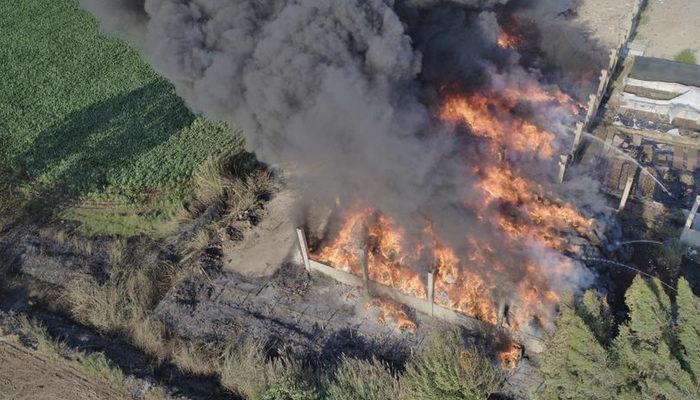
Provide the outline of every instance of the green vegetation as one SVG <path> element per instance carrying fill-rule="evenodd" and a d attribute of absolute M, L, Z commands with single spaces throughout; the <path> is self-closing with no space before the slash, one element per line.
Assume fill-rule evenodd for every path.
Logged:
<path fill-rule="evenodd" d="M 0 91 L 0 224 L 17 217 L 35 218 L 48 212 L 83 221 L 85 233 L 133 234 L 144 233 L 160 236 L 173 229 L 172 220 L 181 212 L 183 200 L 191 194 L 192 175 L 205 160 L 222 154 L 242 151 L 242 143 L 225 124 L 209 122 L 191 113 L 176 94 L 172 86 L 159 76 L 125 43 L 100 34 L 95 20 L 80 9 L 77 0 L 28 0 L 17 3 L 3 2 L 0 7 L 3 17 L 0 41 L 0 74 L 4 83 Z"/>
<path fill-rule="evenodd" d="M 674 61 L 690 64 L 695 64 L 697 63 L 697 59 L 694 51 L 690 49 L 685 49 L 674 56 Z"/>
<path fill-rule="evenodd" d="M 587 293 L 578 305 L 571 301 L 564 305 L 561 315 L 557 322 L 557 330 L 548 337 L 541 373 L 546 383 L 535 395 L 540 399 L 634 399 L 645 398 L 667 400 L 698 398 L 700 394 L 700 365 L 698 356 L 700 348 L 700 319 L 697 314 L 700 309 L 700 299 L 693 295 L 687 282 L 683 278 L 679 282 L 676 303 L 678 316 L 674 322 L 674 309 L 668 296 L 664 293 L 662 284 L 656 279 L 647 281 L 637 276 L 625 296 L 629 312 L 628 320 L 615 329 L 606 303 L 593 292 Z"/>
<path fill-rule="evenodd" d="M 502 372 L 494 366 L 491 360 L 475 348 L 465 349 L 457 332 L 449 332 L 434 339 L 426 346 L 421 349 L 409 365 L 401 381 L 411 400 L 478 400 L 487 398 L 500 387 L 504 379 Z"/>
<path fill-rule="evenodd" d="M 398 399 L 401 394 L 398 377 L 392 373 L 387 365 L 375 359 L 368 361 L 343 357 L 328 390 L 328 400 L 375 400 Z"/>
<path fill-rule="evenodd" d="M 315 380 L 312 373 L 292 360 L 284 357 L 268 360 L 264 346 L 260 343 L 249 339 L 237 344 L 233 344 L 227 347 L 223 353 L 220 376 L 222 384 L 231 391 L 239 394 L 247 399 L 274 400 L 313 400 L 320 399 L 320 392 L 317 388 L 318 384 Z"/>
<path fill-rule="evenodd" d="M 87 373 L 113 383 L 119 384 L 123 384 L 125 377 L 121 370 L 115 367 L 102 352 L 96 352 L 81 356 L 79 360 L 81 368 Z"/>

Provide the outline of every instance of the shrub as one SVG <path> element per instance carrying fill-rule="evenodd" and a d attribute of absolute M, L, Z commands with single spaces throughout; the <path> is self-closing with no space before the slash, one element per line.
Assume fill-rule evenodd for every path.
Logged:
<path fill-rule="evenodd" d="M 387 365 L 375 359 L 368 361 L 343 357 L 330 385 L 328 391 L 328 400 L 374 400 L 397 399 L 400 394 L 400 389 L 398 379 L 389 369 Z"/>
<path fill-rule="evenodd" d="M 301 371 L 288 372 L 278 379 L 274 381 L 262 396 L 260 400 L 320 400 L 319 392 L 313 384 L 303 377 L 303 372 Z"/>
<path fill-rule="evenodd" d="M 690 49 L 686 49 L 676 54 L 678 55 L 674 56 L 674 61 L 690 64 L 696 64 L 697 60 L 694 51 Z"/>
<path fill-rule="evenodd" d="M 284 357 L 268 360 L 263 345 L 255 340 L 247 339 L 239 343 L 230 345 L 224 350 L 219 373 L 222 385 L 226 388 L 248 399 L 255 400 L 312 400 L 320 398 L 314 381 L 306 368 L 290 359 Z"/>
<path fill-rule="evenodd" d="M 404 393 L 404 398 L 412 400 L 484 400 L 501 386 L 504 378 L 503 374 L 486 355 L 474 347 L 468 348 L 463 347 L 461 338 L 457 332 L 450 332 L 433 337 L 428 345 L 421 349 L 409 364 L 405 373 L 400 382 Z"/>

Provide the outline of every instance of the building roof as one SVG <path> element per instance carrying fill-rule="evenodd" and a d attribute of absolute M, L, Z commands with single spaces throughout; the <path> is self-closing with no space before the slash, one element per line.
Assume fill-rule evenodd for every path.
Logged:
<path fill-rule="evenodd" d="M 700 65 L 681 63 L 663 59 L 637 56 L 629 76 L 632 78 L 647 81 L 678 83 L 688 86 L 693 86 L 700 87 Z"/>

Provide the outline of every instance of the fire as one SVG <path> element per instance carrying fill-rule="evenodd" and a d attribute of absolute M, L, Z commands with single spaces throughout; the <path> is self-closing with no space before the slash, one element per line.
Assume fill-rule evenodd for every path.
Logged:
<path fill-rule="evenodd" d="M 377 215 L 373 209 L 363 208 L 356 211 L 349 212 L 345 219 L 336 239 L 333 243 L 325 247 L 318 253 L 317 258 L 327 262 L 337 268 L 362 276 L 362 263 L 366 260 L 370 280 L 377 282 L 386 286 L 399 288 L 402 292 L 421 298 L 427 298 L 426 289 L 419 274 L 412 269 L 406 267 L 406 262 L 411 257 L 402 250 L 404 242 L 404 233 L 391 218 L 383 215 Z"/>
<path fill-rule="evenodd" d="M 370 250 L 367 255 L 370 279 L 390 287 L 398 287 L 403 292 L 421 298 L 427 298 L 426 290 L 419 274 L 411 268 L 406 268 L 406 261 L 408 256 L 402 249 L 404 241 L 404 231 L 391 219 L 383 215 L 379 215 L 375 223 L 368 227 Z"/>
<path fill-rule="evenodd" d="M 502 31 L 497 38 L 497 42 L 498 46 L 504 49 L 514 49 L 518 47 L 520 41 L 518 37 L 510 34 L 504 31 Z"/>
<path fill-rule="evenodd" d="M 377 322 L 382 325 L 386 323 L 388 319 L 396 324 L 397 328 L 401 330 L 416 333 L 417 325 L 407 311 L 407 307 L 392 300 L 381 298 L 374 298 L 365 305 L 366 308 L 372 307 L 376 307 L 379 309 L 379 313 L 377 317 Z"/>
<path fill-rule="evenodd" d="M 334 267 L 353 273 L 361 276 L 362 272 L 360 261 L 366 251 L 366 237 L 353 238 L 358 235 L 363 235 L 363 230 L 367 223 L 366 219 L 369 213 L 370 209 L 366 209 L 348 213 L 338 233 L 337 239 L 331 245 L 324 247 L 318 255 L 319 259 L 331 262 Z"/>
<path fill-rule="evenodd" d="M 511 370 L 515 368 L 522 357 L 523 348 L 518 344 L 514 342 L 508 343 L 507 349 L 499 352 L 498 357 L 499 361 L 499 365 L 502 369 L 507 370 Z"/>
<path fill-rule="evenodd" d="M 542 186 L 528 181 L 522 177 L 516 176 L 512 170 L 502 165 L 487 168 L 482 174 L 482 179 L 478 186 L 483 192 L 485 196 L 484 208 L 495 203 L 501 206 L 506 205 L 517 207 L 520 211 L 524 211 L 519 218 L 509 215 L 500 215 L 498 224 L 511 239 L 534 239 L 552 249 L 564 250 L 565 240 L 556 234 L 568 228 L 573 228 L 580 234 L 584 234 L 591 229 L 593 222 L 580 214 L 570 204 L 556 204 L 541 194 L 547 193 Z"/>
<path fill-rule="evenodd" d="M 506 259 L 489 241 L 470 232 L 463 232 L 463 247 L 453 248 L 433 230 L 432 221 L 424 220 L 424 236 L 409 243 L 404 228 L 395 220 L 370 207 L 356 207 L 345 216 L 336 238 L 322 247 L 315 257 L 332 265 L 361 276 L 365 262 L 371 280 L 419 298 L 427 298 L 427 270 L 434 271 L 434 299 L 436 304 L 494 324 L 504 323 L 516 331 L 534 321 L 542 325 L 549 323 L 547 310 L 552 310 L 559 300 L 559 294 L 551 289 L 545 272 L 557 271 L 563 276 L 574 267 L 573 261 L 562 256 L 543 260 L 528 255 L 528 248 L 543 251 L 562 251 L 575 249 L 561 233 L 574 232 L 583 236 L 592 228 L 593 222 L 577 211 L 573 205 L 561 201 L 542 184 L 530 180 L 511 165 L 510 157 L 516 158 L 534 154 L 537 161 L 553 155 L 555 134 L 541 127 L 556 125 L 545 115 L 527 117 L 516 111 L 521 103 L 540 104 L 565 112 L 574 112 L 578 106 L 569 96 L 558 90 L 547 90 L 532 83 L 520 83 L 496 92 L 447 96 L 437 116 L 451 124 L 464 124 L 470 135 L 483 141 L 487 145 L 480 148 L 485 160 L 470 168 L 477 179 L 476 188 L 478 200 L 465 201 L 464 207 L 477 215 L 479 224 L 499 248 L 507 247 L 513 256 Z M 518 361 L 522 349 L 514 344 L 501 354 L 501 364 L 507 367 Z M 508 274 L 516 270 L 519 277 L 512 287 L 501 288 L 499 275 Z M 398 320 L 404 321 L 387 303 L 379 302 L 378 306 Z"/>
<path fill-rule="evenodd" d="M 552 143 L 554 139 L 554 135 L 517 116 L 510 115 L 510 111 L 503 107 L 502 99 L 496 99 L 479 94 L 468 97 L 455 97 L 448 100 L 441 114 L 442 118 L 449 121 L 465 123 L 469 126 L 473 134 L 490 140 L 495 151 L 503 144 L 508 142 L 508 147 L 516 151 L 523 152 L 539 151 L 543 156 L 551 156 L 553 152 Z"/>

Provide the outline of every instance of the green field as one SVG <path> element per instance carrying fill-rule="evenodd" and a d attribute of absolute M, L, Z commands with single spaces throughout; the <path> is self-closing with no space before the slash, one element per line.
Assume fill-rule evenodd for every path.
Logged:
<path fill-rule="evenodd" d="M 147 65 L 136 51 L 123 42 L 102 35 L 94 18 L 80 9 L 77 0 L 21 0 L 0 3 L 0 151 L 0 215 L 60 215 L 81 220 L 86 231 L 93 233 L 157 233 L 162 222 L 170 220 L 188 194 L 191 175 L 204 160 L 220 151 L 240 147 L 241 143 L 224 124 L 210 122 L 190 112 L 176 94 L 172 86 Z"/>

